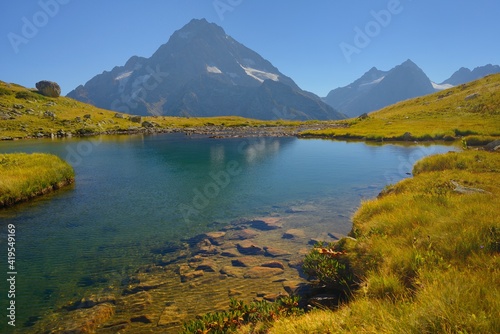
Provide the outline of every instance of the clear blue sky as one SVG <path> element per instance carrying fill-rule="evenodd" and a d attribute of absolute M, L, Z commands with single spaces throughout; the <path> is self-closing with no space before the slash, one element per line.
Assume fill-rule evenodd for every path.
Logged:
<path fill-rule="evenodd" d="M 385 71 L 411 58 L 434 82 L 441 82 L 462 66 L 471 68 L 489 63 L 500 64 L 500 0 L 463 1 L 459 0 L 323 0 L 311 1 L 289 0 L 78 0 L 25 0 L 21 1 L 5 1 L 0 7 L 0 80 L 33 87 L 37 81 L 45 79 L 59 82 L 64 94 L 98 74 L 115 66 L 122 65 L 133 55 L 148 57 L 177 30 L 194 18 L 204 18 L 223 27 L 226 33 L 272 62 L 280 71 L 294 79 L 298 85 L 321 96 L 325 96 L 329 90 L 349 84 L 374 66 Z M 357 49 L 348 62 L 340 45 L 349 45 Z M 370 35 L 368 40 L 356 37 L 356 28 Z M 381 16 L 378 23 L 371 12 L 391 14 Z"/>

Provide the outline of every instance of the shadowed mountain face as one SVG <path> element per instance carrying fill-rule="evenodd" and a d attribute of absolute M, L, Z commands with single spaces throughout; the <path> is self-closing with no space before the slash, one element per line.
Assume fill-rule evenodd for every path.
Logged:
<path fill-rule="evenodd" d="M 410 60 L 407 61 L 389 71 L 380 71 L 374 67 L 360 78 L 348 86 L 335 89 L 330 92 L 324 101 L 350 117 L 355 117 L 368 112 L 374 111 L 403 100 L 436 92 L 430 80 L 420 68 Z"/>
<path fill-rule="evenodd" d="M 452 75 L 449 79 L 445 80 L 442 84 L 458 85 L 479 79 L 486 76 L 491 74 L 500 73 L 500 65 L 493 65 L 489 64 L 484 66 L 474 68 L 472 71 L 470 69 L 462 67 Z"/>
<path fill-rule="evenodd" d="M 124 66 L 116 66 L 111 72 L 106 71 L 70 92 L 67 96 L 100 107 L 127 113 L 142 115 L 198 116 L 221 116 L 232 115 L 263 119 L 295 119 L 299 120 L 314 119 L 340 119 L 345 117 L 315 95 L 300 89 L 292 79 L 283 74 L 267 60 L 227 35 L 221 27 L 202 19 L 192 21 L 172 35 L 167 43 L 161 46 L 150 58 L 131 57 Z"/>

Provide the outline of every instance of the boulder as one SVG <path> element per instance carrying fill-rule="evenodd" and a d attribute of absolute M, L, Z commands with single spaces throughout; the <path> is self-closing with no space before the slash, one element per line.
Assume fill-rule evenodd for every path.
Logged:
<path fill-rule="evenodd" d="M 36 83 L 36 87 L 40 94 L 50 97 L 59 97 L 61 93 L 61 89 L 59 85 L 57 83 L 43 80 L 43 81 L 38 82 Z"/>

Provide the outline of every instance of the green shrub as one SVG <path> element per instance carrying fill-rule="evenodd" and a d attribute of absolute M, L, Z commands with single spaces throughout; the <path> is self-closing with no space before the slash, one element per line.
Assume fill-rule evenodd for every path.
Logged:
<path fill-rule="evenodd" d="M 258 327 L 262 330 L 268 328 L 272 322 L 284 317 L 303 315 L 303 310 L 298 307 L 299 297 L 282 297 L 273 303 L 262 301 L 255 301 L 248 304 L 242 301 L 238 301 L 234 299 L 230 299 L 230 309 L 226 311 L 210 313 L 204 315 L 200 318 L 184 324 L 182 334 L 200 333 L 220 334 L 227 333 L 234 333 L 239 327 L 250 325 Z"/>
<path fill-rule="evenodd" d="M 330 289 L 346 293 L 350 291 L 354 285 L 354 275 L 348 258 L 342 248 L 342 243 L 331 243 L 325 247 L 321 244 L 317 244 L 306 256 L 302 268 L 305 273 L 311 277 L 318 279 L 320 283 Z"/>

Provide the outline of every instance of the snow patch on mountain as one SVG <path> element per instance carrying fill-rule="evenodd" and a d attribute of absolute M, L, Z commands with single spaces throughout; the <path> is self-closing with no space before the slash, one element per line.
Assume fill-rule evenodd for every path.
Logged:
<path fill-rule="evenodd" d="M 386 76 L 382 76 L 382 77 L 372 81 L 373 82 L 364 83 L 359 85 L 360 90 L 361 89 L 364 88 L 368 88 L 368 86 L 370 86 L 380 83 L 385 77 Z"/>
<path fill-rule="evenodd" d="M 215 66 L 208 66 L 207 64 L 206 68 L 207 72 L 212 73 L 218 74 L 222 74 L 222 71 L 218 68 Z"/>
<path fill-rule="evenodd" d="M 134 71 L 128 71 L 130 72 L 126 72 L 119 75 L 115 78 L 115 80 L 119 80 L 118 81 L 129 77 L 133 72 Z"/>
<path fill-rule="evenodd" d="M 263 81 L 269 79 L 275 81 L 279 81 L 279 75 L 259 70 L 248 67 L 244 67 L 244 66 L 240 64 L 240 65 L 247 75 L 253 78 L 261 83 L 265 82 Z"/>
<path fill-rule="evenodd" d="M 454 87 L 453 85 L 449 84 L 438 84 L 434 82 L 431 82 L 432 85 L 434 89 L 439 90 L 443 90 L 448 89 Z"/>

